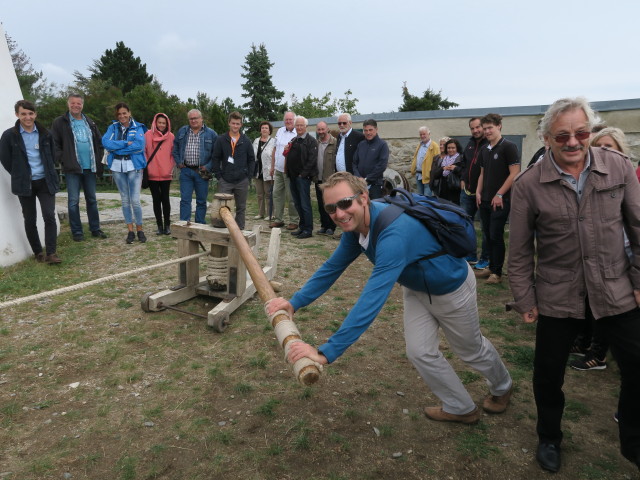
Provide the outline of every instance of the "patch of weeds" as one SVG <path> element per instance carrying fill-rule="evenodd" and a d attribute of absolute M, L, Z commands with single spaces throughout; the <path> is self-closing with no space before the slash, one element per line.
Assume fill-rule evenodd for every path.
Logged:
<path fill-rule="evenodd" d="M 283 452 L 283 448 L 278 444 L 272 444 L 274 445 L 270 445 L 267 449 L 266 454 L 270 456 L 275 456 L 279 455 Z"/>
<path fill-rule="evenodd" d="M 349 408 L 344 411 L 344 416 L 348 419 L 352 420 L 352 421 L 357 419 L 359 416 L 359 414 L 356 409 Z"/>
<path fill-rule="evenodd" d="M 134 383 L 141 380 L 143 377 L 143 373 L 141 372 L 135 372 L 125 376 L 126 382 L 129 383 Z"/>
<path fill-rule="evenodd" d="M 54 467 L 50 459 L 48 458 L 41 458 L 39 459 L 35 459 L 31 464 L 29 469 L 33 474 L 41 475 L 48 471 L 53 469 Z"/>
<path fill-rule="evenodd" d="M 103 458 L 103 454 L 99 452 L 94 452 L 96 453 L 92 453 L 84 455 L 81 458 L 87 466 L 88 467 L 92 467 L 96 464 Z"/>
<path fill-rule="evenodd" d="M 160 444 L 154 444 L 149 450 L 152 455 L 157 456 L 163 454 L 167 449 L 168 448 L 164 445 Z"/>
<path fill-rule="evenodd" d="M 0 335 L 7 336 L 9 335 L 10 331 L 7 327 L 3 327 L 1 328 L 0 329 Z"/>
<path fill-rule="evenodd" d="M 120 348 L 117 346 L 113 344 L 109 344 L 105 349 L 104 356 L 105 356 L 107 361 L 112 362 L 119 358 L 122 352 Z"/>
<path fill-rule="evenodd" d="M 503 348 L 503 358 L 518 368 L 529 371 L 533 371 L 534 351 L 534 347 L 527 345 L 505 345 Z"/>
<path fill-rule="evenodd" d="M 472 383 L 482 378 L 481 375 L 477 374 L 477 373 L 465 370 L 466 371 L 457 372 L 458 375 L 464 386 Z"/>
<path fill-rule="evenodd" d="M 7 427 L 12 422 L 14 417 L 20 410 L 18 403 L 14 400 L 5 405 L 0 408 L 0 419 L 1 417 L 0 425 Z"/>
<path fill-rule="evenodd" d="M 144 343 L 144 338 L 138 335 L 129 335 L 131 336 L 127 336 L 124 338 L 124 342 L 128 344 L 137 343 Z"/>
<path fill-rule="evenodd" d="M 394 431 L 393 427 L 389 425 L 381 425 L 379 429 L 380 435 L 381 437 L 388 438 L 392 436 Z"/>
<path fill-rule="evenodd" d="M 0 364 L 0 373 L 5 372 L 11 369 L 13 365 L 9 363 L 4 363 L 6 364 Z"/>
<path fill-rule="evenodd" d="M 598 458 L 593 460 L 593 462 L 582 466 L 580 470 L 580 476 L 578 477 L 588 480 L 603 480 L 611 478 L 611 473 L 617 472 L 617 463 L 611 456 L 607 456 L 607 458 Z"/>
<path fill-rule="evenodd" d="M 45 409 L 50 407 L 55 403 L 52 401 L 49 400 L 41 402 L 35 404 L 33 408 L 38 410 L 43 409 Z"/>
<path fill-rule="evenodd" d="M 191 369 L 196 370 L 204 367 L 202 366 L 204 365 L 195 362 L 191 364 Z"/>
<path fill-rule="evenodd" d="M 342 451 L 347 452 L 351 449 L 350 444 L 348 440 L 344 437 L 334 432 L 332 432 L 329 436 L 330 441 L 339 445 Z"/>
<path fill-rule="evenodd" d="M 123 299 L 119 300 L 118 299 L 117 306 L 118 308 L 125 309 L 131 308 L 133 305 L 133 303 Z"/>
<path fill-rule="evenodd" d="M 299 396 L 299 398 L 303 400 L 310 399 L 313 395 L 313 389 L 310 387 L 305 387 L 302 391 Z"/>
<path fill-rule="evenodd" d="M 173 389 L 171 380 L 160 380 L 155 383 L 155 385 L 159 391 L 165 392 Z"/>
<path fill-rule="evenodd" d="M 236 393 L 245 395 L 246 394 L 250 393 L 254 388 L 253 386 L 247 383 L 239 383 L 235 385 L 234 390 Z"/>
<path fill-rule="evenodd" d="M 116 463 L 116 467 L 120 474 L 119 478 L 122 480 L 135 480 L 136 476 L 136 468 L 137 458 L 129 456 L 122 456 Z"/>
<path fill-rule="evenodd" d="M 307 430 L 304 430 L 293 440 L 292 445 L 295 450 L 310 450 L 310 442 L 308 432 Z"/>
<path fill-rule="evenodd" d="M 104 405 L 100 405 L 97 410 L 97 416 L 100 417 L 106 417 L 110 411 L 111 409 L 111 405 L 106 404 Z"/>
<path fill-rule="evenodd" d="M 583 417 L 591 415 L 592 412 L 586 404 L 573 400 L 567 400 L 565 405 L 564 418 L 575 422 L 579 420 Z"/>
<path fill-rule="evenodd" d="M 212 378 L 214 378 L 221 374 L 222 369 L 218 366 L 214 366 L 207 369 L 207 375 Z"/>
<path fill-rule="evenodd" d="M 159 405 L 152 408 L 143 410 L 143 415 L 144 413 L 145 418 L 158 418 L 163 416 L 163 411 L 162 406 Z"/>
<path fill-rule="evenodd" d="M 458 435 L 456 439 L 457 450 L 467 457 L 475 460 L 481 458 L 487 458 L 491 455 L 499 453 L 498 448 L 490 444 L 487 432 L 487 428 L 485 424 L 481 423 L 476 426 L 472 427 Z"/>
<path fill-rule="evenodd" d="M 256 357 L 253 357 L 249 359 L 249 365 L 256 368 L 265 369 L 268 365 L 268 360 L 265 353 L 264 352 L 260 352 Z"/>
<path fill-rule="evenodd" d="M 256 413 L 265 416 L 269 418 L 275 418 L 275 409 L 280 403 L 280 401 L 276 399 L 269 399 L 264 403 L 257 408 Z"/>
<path fill-rule="evenodd" d="M 325 330 L 327 330 L 333 333 L 337 332 L 337 331 L 340 327 L 342 323 L 342 322 L 339 321 L 334 319 L 329 322 L 329 323 L 325 328 Z"/>
<path fill-rule="evenodd" d="M 378 397 L 380 392 L 376 389 L 375 388 L 371 388 L 366 392 L 367 396 L 368 396 L 372 398 L 376 398 Z"/>
<path fill-rule="evenodd" d="M 233 440 L 233 436 L 231 432 L 226 430 L 224 431 L 220 431 L 216 433 L 215 438 L 218 442 L 224 445 L 229 445 L 231 444 Z"/>
<path fill-rule="evenodd" d="M 204 417 L 200 417 L 202 418 L 197 418 L 193 420 L 193 426 L 196 427 L 208 426 L 212 423 L 210 418 Z"/>
<path fill-rule="evenodd" d="M 450 359 L 449 360 L 454 358 L 454 356 L 453 352 L 449 351 L 445 351 L 444 353 L 443 351 L 443 355 L 446 359 Z"/>

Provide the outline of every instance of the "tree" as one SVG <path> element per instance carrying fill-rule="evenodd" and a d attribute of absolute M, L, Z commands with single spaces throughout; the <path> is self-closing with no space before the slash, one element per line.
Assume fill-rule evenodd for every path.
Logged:
<path fill-rule="evenodd" d="M 135 57 L 132 50 L 125 46 L 124 42 L 117 42 L 114 50 L 107 49 L 99 60 L 95 60 L 93 64 L 89 69 L 92 79 L 98 79 L 106 81 L 110 83 L 121 90 L 124 96 L 137 86 L 149 84 L 153 81 L 153 75 L 147 74 L 146 65 L 142 63 L 140 57 Z M 84 78 L 76 72 L 76 79 L 80 81 Z"/>
<path fill-rule="evenodd" d="M 198 92 L 195 100 L 190 98 L 186 101 L 189 109 L 196 108 L 200 111 L 207 126 L 213 129 L 219 134 L 228 131 L 228 115 L 237 108 L 229 97 L 225 98 L 222 103 L 218 103 L 217 98 L 211 99 L 206 93 Z"/>
<path fill-rule="evenodd" d="M 356 107 L 358 99 L 351 99 L 352 91 L 346 90 L 344 99 L 332 99 L 330 92 L 319 98 L 309 94 L 300 101 L 293 93 L 291 96 L 291 108 L 297 115 L 301 115 L 307 118 L 314 118 L 331 117 L 338 113 L 348 113 L 354 115 L 358 114 Z"/>
<path fill-rule="evenodd" d="M 242 106 L 246 118 L 244 123 L 253 134 L 259 133 L 259 122 L 266 120 L 273 121 L 279 119 L 286 110 L 286 104 L 279 103 L 284 96 L 284 92 L 277 90 L 273 84 L 270 70 L 274 63 L 270 62 L 265 45 L 261 44 L 257 47 L 252 43 L 251 50 L 245 58 L 245 64 L 241 66 L 244 71 L 241 75 L 247 81 L 241 85 L 245 92 L 241 96 L 248 100 Z"/>
<path fill-rule="evenodd" d="M 441 110 L 446 110 L 453 107 L 457 107 L 458 104 L 450 101 L 446 98 L 443 99 L 441 90 L 436 93 L 429 87 L 424 93 L 422 97 L 418 97 L 409 93 L 406 82 L 404 82 L 402 89 L 403 104 L 399 108 L 399 112 L 418 111 Z"/>
<path fill-rule="evenodd" d="M 25 99 L 38 103 L 47 98 L 52 98 L 55 94 L 55 85 L 47 81 L 42 71 L 36 71 L 31 63 L 30 59 L 11 37 L 5 33 L 5 36 L 12 61 L 23 97 Z"/>

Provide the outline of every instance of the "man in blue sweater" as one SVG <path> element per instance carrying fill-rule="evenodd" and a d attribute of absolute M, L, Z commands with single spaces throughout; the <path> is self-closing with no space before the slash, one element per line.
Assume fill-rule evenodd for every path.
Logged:
<path fill-rule="evenodd" d="M 407 355 L 433 393 L 442 401 L 442 406 L 425 407 L 425 414 L 432 420 L 458 422 L 469 424 L 476 423 L 480 417 L 479 410 L 453 369 L 439 350 L 438 329 L 442 328 L 451 348 L 467 364 L 485 376 L 491 393 L 483 401 L 483 409 L 490 413 L 503 413 L 508 406 L 512 385 L 511 377 L 492 344 L 480 332 L 476 296 L 475 277 L 465 260 L 446 255 L 420 261 L 425 257 L 440 251 L 442 247 L 420 221 L 408 215 L 401 215 L 380 233 L 375 246 L 369 243 L 370 225 L 373 229 L 378 215 L 388 205 L 370 201 L 366 181 L 346 172 L 336 172 L 322 185 L 325 208 L 333 220 L 345 233 L 333 254 L 289 301 L 278 297 L 267 304 L 269 314 L 285 309 L 292 316 L 295 311 L 311 303 L 328 290 L 349 265 L 363 252 L 373 264 L 373 270 L 358 300 L 336 333 L 317 349 L 301 341 L 293 344 L 289 351 L 288 360 L 293 363 L 305 356 L 321 364 L 332 363 L 352 345 L 369 326 L 382 308 L 396 281 L 403 285 L 405 338 Z"/>

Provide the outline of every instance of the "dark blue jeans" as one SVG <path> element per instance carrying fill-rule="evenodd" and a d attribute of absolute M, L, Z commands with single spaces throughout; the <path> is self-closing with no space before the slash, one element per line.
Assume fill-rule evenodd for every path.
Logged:
<path fill-rule="evenodd" d="M 205 220 L 207 207 L 207 198 L 209 186 L 209 181 L 202 179 L 197 171 L 188 167 L 185 167 L 180 170 L 180 192 L 181 196 L 180 207 L 180 220 L 185 221 L 190 221 L 191 215 L 192 196 L 195 190 L 196 200 L 195 223 L 206 224 Z"/>
<path fill-rule="evenodd" d="M 68 211 L 70 228 L 73 236 L 79 236 L 83 235 L 83 229 L 80 216 L 79 199 L 80 201 L 80 190 L 83 189 L 86 204 L 86 208 L 90 231 L 93 232 L 100 230 L 100 222 L 98 208 L 98 203 L 96 197 L 96 174 L 89 169 L 85 169 L 82 173 L 65 173 L 65 179 L 67 187 L 68 199 Z"/>
<path fill-rule="evenodd" d="M 506 247 L 504 239 L 504 232 L 510 209 L 510 201 L 503 198 L 503 203 L 504 207 L 494 210 L 490 203 L 486 201 L 482 201 L 480 207 L 480 213 L 482 224 L 483 242 L 486 241 L 486 245 L 489 256 L 489 268 L 492 273 L 501 276 L 505 257 Z"/>
<path fill-rule="evenodd" d="M 37 226 L 37 213 L 36 198 L 40 205 L 44 222 L 44 226 L 46 253 L 48 255 L 56 253 L 57 239 L 57 224 L 55 216 L 55 195 L 50 194 L 45 179 L 32 181 L 32 194 L 29 196 L 18 196 L 22 209 L 23 216 L 26 235 L 34 255 L 43 252 L 43 250 Z"/>
<path fill-rule="evenodd" d="M 587 319 L 556 318 L 540 315 L 537 325 L 533 380 L 534 394 L 538 413 L 537 432 L 541 441 L 558 444 L 562 441 L 561 422 L 565 401 L 562 389 L 569 351 L 577 334 L 592 317 L 587 303 Z M 621 385 L 618 406 L 619 430 L 622 455 L 634 463 L 640 460 L 640 383 L 640 310 L 636 308 L 628 312 L 596 320 L 602 328 L 602 333 L 610 344 L 612 354 L 618 364 L 621 377 Z"/>
<path fill-rule="evenodd" d="M 299 216 L 299 228 L 302 232 L 313 233 L 313 217 L 310 196 L 310 190 L 311 180 L 299 177 L 289 178 L 290 184 L 291 196 Z"/>
<path fill-rule="evenodd" d="M 473 196 L 467 195 L 463 188 L 460 195 L 460 204 L 468 214 L 474 219 L 475 219 L 478 208 L 475 195 Z M 485 237 L 483 234 L 481 244 L 481 250 L 480 261 L 489 261 L 489 254 L 486 243 Z"/>
<path fill-rule="evenodd" d="M 321 182 L 316 182 L 315 185 L 316 196 L 317 200 L 319 213 L 321 224 L 321 228 L 334 230 L 336 229 L 336 225 L 331 219 L 330 215 L 325 211 L 324 206 L 323 194 L 320 188 Z"/>

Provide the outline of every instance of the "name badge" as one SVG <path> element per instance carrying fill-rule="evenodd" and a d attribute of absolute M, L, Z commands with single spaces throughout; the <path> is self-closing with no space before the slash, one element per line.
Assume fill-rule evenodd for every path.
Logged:
<path fill-rule="evenodd" d="M 230 156 L 228 158 L 228 163 L 233 164 L 234 164 L 234 158 Z"/>

